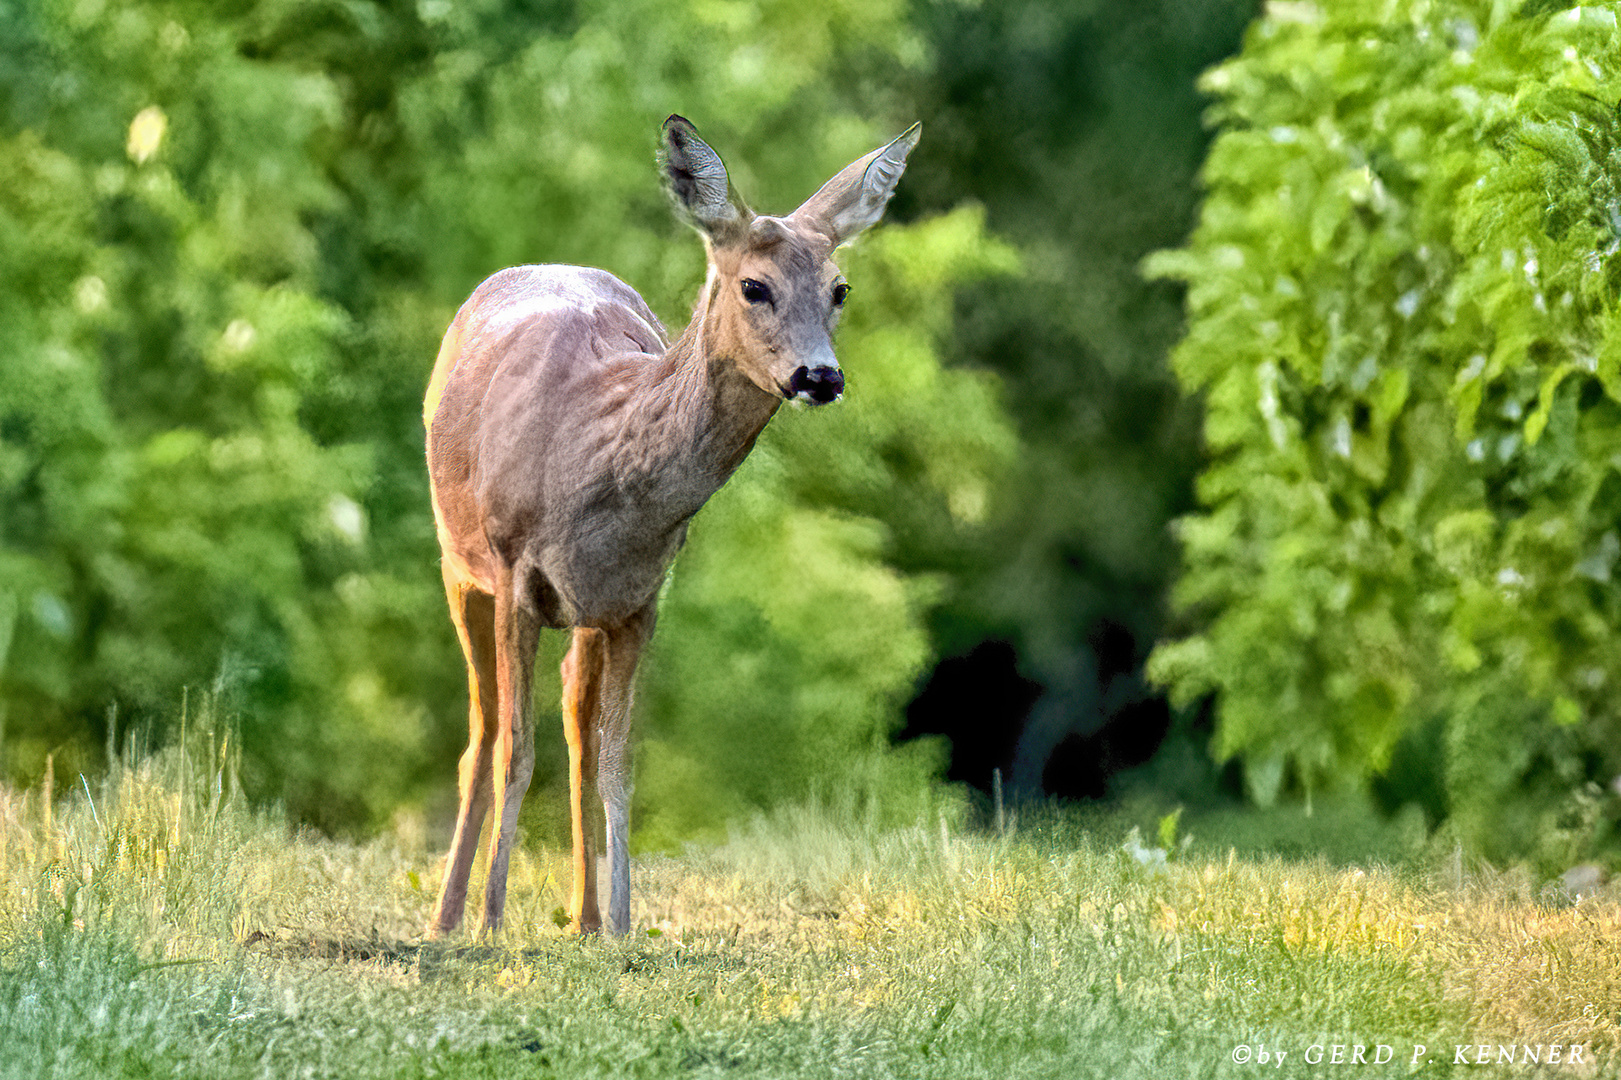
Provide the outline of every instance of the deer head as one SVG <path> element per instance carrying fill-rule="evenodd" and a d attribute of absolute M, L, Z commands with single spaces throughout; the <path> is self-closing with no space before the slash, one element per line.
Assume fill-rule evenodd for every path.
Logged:
<path fill-rule="evenodd" d="M 663 125 L 662 172 L 679 213 L 704 236 L 709 264 L 708 277 L 694 318 L 701 321 L 703 347 L 714 363 L 730 364 L 758 388 L 776 398 L 819 405 L 839 399 L 845 382 L 830 341 L 849 288 L 832 259 L 833 250 L 879 220 L 922 130 L 917 123 L 893 141 L 845 167 L 786 218 L 754 214 L 732 189 L 724 164 L 685 118 L 672 115 Z"/>

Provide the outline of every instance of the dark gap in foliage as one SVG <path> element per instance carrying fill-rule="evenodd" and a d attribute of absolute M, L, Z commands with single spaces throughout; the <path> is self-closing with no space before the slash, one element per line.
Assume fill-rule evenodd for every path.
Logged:
<path fill-rule="evenodd" d="M 1370 786 L 1378 805 L 1387 813 L 1394 813 L 1409 803 L 1417 804 L 1424 812 L 1427 826 L 1433 827 L 1446 817 L 1448 809 L 1444 773 L 1436 766 L 1445 760 L 1445 716 L 1436 715 L 1406 731 L 1393 750 L 1390 763 L 1383 773 L 1374 777 Z"/>
<path fill-rule="evenodd" d="M 1151 251 L 1183 242 L 1195 218 L 1197 170 L 1208 142 L 1195 77 L 1236 48 L 1255 5 L 1239 0 L 1204 0 L 1198 3 L 1098 4 L 1073 9 L 1021 2 L 972 10 L 945 3 L 928 4 L 917 17 L 937 64 L 916 93 L 928 141 L 894 202 L 900 216 L 941 211 L 970 193 L 985 204 L 990 225 L 1021 247 L 1033 264 L 1022 278 L 987 281 L 958 292 L 952 360 L 997 372 L 1024 443 L 1022 463 L 1005 496 L 1006 513 L 961 575 L 968 585 L 932 620 L 943 660 L 908 712 L 907 733 L 947 732 L 953 741 L 951 776 L 985 787 L 994 766 L 1019 773 L 1021 792 L 1098 792 L 1107 787 L 1107 772 L 1145 761 L 1169 726 L 1169 706 L 1146 695 L 1140 667 L 1162 630 L 1166 590 L 1177 565 L 1168 522 L 1194 508 L 1191 480 L 1199 460 L 1200 403 L 1179 393 L 1163 357 L 1181 331 L 1181 286 L 1141 280 L 1137 263 Z M 967 662 L 983 663 L 986 679 L 1015 670 L 1043 697 L 1021 705 L 1017 730 L 975 734 L 970 718 L 947 723 L 938 688 L 956 685 Z M 1073 752 L 1101 739 L 1108 753 Z"/>
<path fill-rule="evenodd" d="M 947 775 L 950 780 L 967 783 L 989 793 L 994 769 L 1008 770 L 1024 719 L 1042 691 L 1040 685 L 1020 675 L 1014 646 L 1004 641 L 983 641 L 965 655 L 952 656 L 938 663 L 906 711 L 906 725 L 896 738 L 902 742 L 927 735 L 944 735 L 952 741 L 951 763 Z"/>
<path fill-rule="evenodd" d="M 1116 773 L 1144 764 L 1157 753 L 1171 727 L 1171 711 L 1164 697 L 1154 697 L 1127 705 L 1109 719 L 1102 730 L 1088 737 L 1073 732 L 1051 753 L 1043 773 L 1043 786 L 1048 795 L 1070 799 L 1101 799 L 1110 793 L 1110 780 Z"/>

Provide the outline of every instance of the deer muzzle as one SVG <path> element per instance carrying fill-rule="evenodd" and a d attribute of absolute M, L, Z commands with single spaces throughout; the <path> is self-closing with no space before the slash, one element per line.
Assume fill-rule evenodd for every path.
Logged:
<path fill-rule="evenodd" d="M 844 384 L 842 372 L 835 366 L 824 366 L 810 367 L 801 365 L 793 374 L 788 387 L 790 400 L 802 401 L 814 405 L 826 404 L 836 400 L 842 395 Z"/>

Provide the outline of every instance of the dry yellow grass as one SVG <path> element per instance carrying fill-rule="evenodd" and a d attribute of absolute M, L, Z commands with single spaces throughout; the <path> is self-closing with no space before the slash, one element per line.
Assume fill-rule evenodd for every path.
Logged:
<path fill-rule="evenodd" d="M 1426 879 L 1379 869 L 1219 855 L 1145 868 L 1120 849 L 1074 833 L 1065 844 L 964 832 L 940 820 L 884 832 L 815 806 L 743 829 L 719 849 L 638 859 L 631 940 L 578 942 L 555 923 L 569 886 L 564 853 L 524 850 L 511 867 L 507 929 L 494 944 L 421 942 L 441 861 L 408 829 L 361 846 L 320 839 L 235 805 L 216 747 L 206 769 L 176 753 L 125 766 L 97 790 L 82 782 L 47 810 L 39 792 L 0 791 L 0 1045 L 0 1069 L 30 1071 L 49 1057 L 52 1075 L 101 1075 L 112 1058 L 139 1070 L 258 1076 L 268 1059 L 292 1072 L 317 1064 L 344 1075 L 396 1075 L 399 1054 L 416 1055 L 423 1070 L 495 1045 L 502 1075 L 613 1075 L 614 1047 L 639 1047 L 646 1076 L 750 1064 L 767 1073 L 815 1075 L 820 1054 L 863 1046 L 856 1075 L 1249 1075 L 1223 1056 L 1238 1042 L 1297 1046 L 1339 1039 L 1436 1046 L 1487 1040 L 1584 1046 L 1584 1066 L 1560 1075 L 1612 1075 L 1621 1059 L 1621 905 L 1608 895 L 1552 907 L 1523 878 L 1484 871 Z M 87 1013 L 113 1017 L 86 1035 L 78 1057 L 46 1050 Z M 509 1045 L 549 1049 L 508 1061 Z"/>

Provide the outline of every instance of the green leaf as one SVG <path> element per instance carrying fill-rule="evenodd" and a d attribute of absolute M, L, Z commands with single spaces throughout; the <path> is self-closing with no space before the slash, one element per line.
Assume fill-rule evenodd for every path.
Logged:
<path fill-rule="evenodd" d="M 1534 445 L 1540 438 L 1547 424 L 1554 402 L 1556 392 L 1560 382 L 1578 368 L 1572 363 L 1564 363 L 1557 367 L 1543 378 L 1536 407 L 1527 418 L 1524 425 L 1524 432 L 1527 443 Z"/>
<path fill-rule="evenodd" d="M 1157 835 L 1160 846 L 1168 851 L 1175 851 L 1177 846 L 1178 823 L 1182 813 L 1182 806 L 1158 820 Z"/>

